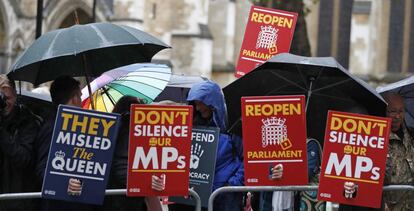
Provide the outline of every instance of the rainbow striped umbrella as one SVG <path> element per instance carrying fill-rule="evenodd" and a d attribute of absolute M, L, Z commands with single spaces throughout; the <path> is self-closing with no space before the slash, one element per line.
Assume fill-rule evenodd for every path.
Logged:
<path fill-rule="evenodd" d="M 92 90 L 93 103 L 95 104 L 95 110 L 107 112 L 111 112 L 117 101 L 123 96 L 128 95 L 138 97 L 144 99 L 147 103 L 151 103 L 164 89 L 170 80 L 171 74 L 171 69 L 166 65 L 147 63 L 140 63 L 125 66 L 114 69 L 104 73 L 99 77 L 92 81 L 90 85 Z M 82 89 L 82 102 L 83 108 L 92 109 L 89 93 L 87 87 Z"/>

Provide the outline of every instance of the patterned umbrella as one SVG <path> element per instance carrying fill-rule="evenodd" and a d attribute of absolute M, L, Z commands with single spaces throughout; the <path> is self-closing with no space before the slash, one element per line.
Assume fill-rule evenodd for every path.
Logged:
<path fill-rule="evenodd" d="M 99 111 L 110 112 L 112 111 L 113 107 L 120 98 L 125 95 L 130 95 L 144 99 L 147 103 L 151 103 L 164 89 L 170 80 L 171 74 L 171 69 L 165 65 L 146 63 L 141 63 L 139 64 L 133 64 L 117 68 L 104 73 L 93 81 L 91 83 L 93 103 L 95 104 L 95 109 Z M 87 87 L 82 89 L 82 100 L 83 108 L 92 108 L 91 101 Z"/>

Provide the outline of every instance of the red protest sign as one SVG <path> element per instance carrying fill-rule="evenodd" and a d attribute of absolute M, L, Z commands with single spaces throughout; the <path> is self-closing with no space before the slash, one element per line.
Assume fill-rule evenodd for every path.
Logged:
<path fill-rule="evenodd" d="M 390 119 L 388 118 L 333 111 L 329 111 L 326 128 L 323 156 L 318 194 L 318 200 L 323 200 L 336 202 L 344 204 L 363 206 L 377 208 L 381 206 L 382 191 L 385 169 L 390 127 Z M 344 186 L 345 182 L 353 182 L 358 186 L 357 190 L 353 195 L 348 195 L 350 198 L 345 197 L 345 193 Z"/>
<path fill-rule="evenodd" d="M 127 192 L 127 196 L 168 196 L 172 195 L 177 196 L 184 195 L 188 195 L 189 179 L 189 166 L 191 139 L 192 123 L 192 106 L 171 106 L 149 105 L 133 105 L 131 108 L 130 133 L 128 163 Z M 157 176 L 164 179 L 165 189 L 161 191 L 151 189 L 152 176 Z"/>
<path fill-rule="evenodd" d="M 304 185 L 308 183 L 307 171 L 306 136 L 306 115 L 304 105 L 304 96 L 277 96 L 255 97 L 242 97 L 242 118 L 243 138 L 244 156 L 245 178 L 245 185 L 249 186 L 290 185 Z M 281 179 L 277 180 L 270 178 L 271 174 L 271 170 L 269 170 L 277 164 L 283 164 L 283 175 Z"/>
<path fill-rule="evenodd" d="M 252 6 L 250 10 L 249 18 L 246 27 L 243 41 L 239 56 L 238 62 L 235 73 L 236 77 L 241 77 L 266 61 L 276 54 L 289 52 L 294 32 L 297 19 L 297 13 L 288 12 L 280 10 L 265 8 L 264 7 Z"/>

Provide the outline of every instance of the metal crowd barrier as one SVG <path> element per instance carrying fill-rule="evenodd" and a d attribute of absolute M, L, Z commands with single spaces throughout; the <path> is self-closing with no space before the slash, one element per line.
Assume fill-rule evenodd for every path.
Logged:
<path fill-rule="evenodd" d="M 9 200 L 22 199 L 41 198 L 41 192 L 30 192 L 26 193 L 16 193 L 0 194 L 0 200 Z M 193 197 L 196 202 L 195 210 L 197 211 L 201 211 L 201 200 L 199 195 L 194 191 L 195 190 L 189 189 L 189 194 Z M 106 190 L 105 195 L 126 195 L 126 189 L 110 189 Z"/>
<path fill-rule="evenodd" d="M 318 190 L 318 186 L 225 186 L 227 187 L 222 187 L 217 189 L 210 195 L 208 203 L 208 211 L 213 211 L 213 206 L 214 200 L 219 194 L 229 192 L 244 192 L 253 191 L 257 192 L 266 191 L 316 191 Z M 384 186 L 382 190 L 386 191 L 407 190 L 414 191 L 414 186 L 406 185 L 393 185 L 389 186 Z"/>

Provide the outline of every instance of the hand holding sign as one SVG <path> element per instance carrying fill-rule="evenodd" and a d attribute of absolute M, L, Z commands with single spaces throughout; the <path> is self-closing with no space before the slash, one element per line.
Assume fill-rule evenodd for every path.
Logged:
<path fill-rule="evenodd" d="M 75 202 L 95 204 L 99 205 L 103 203 L 106 188 L 112 161 L 113 152 L 119 127 L 119 115 L 80 109 L 75 107 L 60 105 L 57 114 L 49 153 L 44 181 L 42 189 L 42 198 L 48 199 L 72 201 Z"/>
<path fill-rule="evenodd" d="M 388 143 L 390 123 L 390 119 L 380 117 L 349 113 L 333 111 L 329 111 L 328 114 L 320 179 L 318 191 L 318 200 L 323 200 L 337 202 L 343 204 L 377 208 L 381 207 L 382 195 L 382 188 L 384 179 L 386 158 Z"/>
<path fill-rule="evenodd" d="M 278 164 L 276 165 L 272 168 L 270 169 L 272 170 L 271 173 L 272 173 L 271 175 L 271 179 L 276 180 L 278 180 L 282 178 L 283 174 L 283 164 Z"/>

